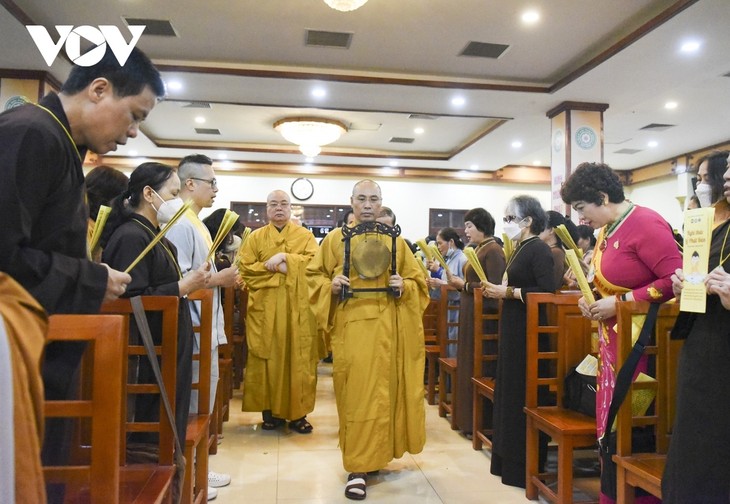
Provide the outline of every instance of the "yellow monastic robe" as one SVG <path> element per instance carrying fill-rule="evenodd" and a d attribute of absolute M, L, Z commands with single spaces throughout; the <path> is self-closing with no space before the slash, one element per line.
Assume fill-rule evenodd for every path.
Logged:
<path fill-rule="evenodd" d="M 45 485 L 41 465 L 41 449 L 43 438 L 43 385 L 41 376 L 40 365 L 47 329 L 47 319 L 44 309 L 17 282 L 4 273 L 0 273 L 0 312 L 3 317 L 12 359 L 14 420 L 15 464 L 15 503 L 38 503 L 46 501 Z"/>
<path fill-rule="evenodd" d="M 419 454 L 425 443 L 425 422 L 423 378 L 425 353 L 422 317 L 429 301 L 429 295 L 422 271 L 402 237 L 397 239 L 397 272 L 404 280 L 404 291 L 399 299 L 385 293 L 359 295 L 342 302 L 331 293 L 331 278 L 343 272 L 344 250 L 340 228 L 329 233 L 322 242 L 319 251 L 307 268 L 311 302 L 321 328 L 331 331 L 333 358 L 333 377 L 339 420 L 339 438 L 344 467 L 349 472 L 364 472 L 382 469 L 394 458 L 400 458 L 406 451 Z M 351 266 L 350 283 L 352 288 L 388 287 L 390 268 L 376 279 L 362 279 Z M 351 241 L 352 250 L 363 240 L 380 239 L 391 251 L 393 239 L 384 235 L 368 234 L 354 237 Z"/>
<path fill-rule="evenodd" d="M 317 377 L 316 369 L 320 354 L 320 345 L 313 314 L 309 305 L 305 268 L 317 251 L 317 244 L 312 233 L 305 228 L 287 223 L 280 233 L 272 223 L 255 231 L 245 240 L 238 257 L 240 273 L 249 291 L 246 320 L 246 332 L 248 351 L 244 384 L 243 411 L 271 410 L 274 416 L 291 420 L 299 419 L 314 410 Z M 286 253 L 287 274 L 270 272 L 264 265 L 267 260 L 279 252 Z"/>

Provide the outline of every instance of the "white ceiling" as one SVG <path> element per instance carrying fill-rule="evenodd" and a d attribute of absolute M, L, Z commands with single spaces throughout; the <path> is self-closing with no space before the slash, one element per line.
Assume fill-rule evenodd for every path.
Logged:
<path fill-rule="evenodd" d="M 20 0 L 0 0 L 0 69 L 49 70 L 23 25 L 31 22 L 47 26 L 116 24 L 129 39 L 122 16 L 170 20 L 178 36 L 173 38 L 143 35 L 138 45 L 160 66 L 166 81 L 178 80 L 184 85 L 151 113 L 141 135 L 114 154 L 169 158 L 197 152 L 244 162 L 304 163 L 304 156 L 280 137 L 271 125 L 286 116 L 313 115 L 334 118 L 352 127 L 350 131 L 315 158 L 315 163 L 334 165 L 383 166 L 396 159 L 401 167 L 494 170 L 510 165 L 550 164 L 550 124 L 545 112 L 565 101 L 604 103 L 605 161 L 618 170 L 632 169 L 730 140 L 730 114 L 726 111 L 730 89 L 730 13 L 730 0 L 374 0 L 349 14 L 333 11 L 321 0 L 157 0 L 66 0 L 62 1 Z M 353 33 L 349 49 L 305 46 L 306 29 Z M 469 41 L 505 44 L 510 48 L 498 59 L 458 56 Z M 49 71 L 61 81 L 67 76 L 70 65 L 59 58 Z M 530 7 L 541 14 L 539 23 L 527 27 L 519 18 Z M 689 38 L 701 42 L 695 55 L 681 54 L 680 45 Z M 646 132 L 639 129 L 652 122 L 677 125 L 663 132 Z M 387 143 L 390 136 L 415 137 L 413 145 Z M 218 128 L 221 136 L 195 134 L 194 127 Z M 211 109 L 184 108 L 191 101 L 211 102 Z M 310 94 L 314 86 L 326 89 L 327 97 L 319 99 Z M 436 119 L 409 120 L 409 114 L 429 114 Z M 455 95 L 466 99 L 462 108 L 450 104 Z M 618 149 L 638 149 L 636 155 L 616 154 Z M 663 108 L 669 100 L 679 103 L 674 111 Z M 412 132 L 418 125 L 426 130 L 419 136 Z M 205 124 L 195 124 L 195 116 L 204 116 Z M 523 144 L 518 150 L 510 145 L 517 139 Z"/>

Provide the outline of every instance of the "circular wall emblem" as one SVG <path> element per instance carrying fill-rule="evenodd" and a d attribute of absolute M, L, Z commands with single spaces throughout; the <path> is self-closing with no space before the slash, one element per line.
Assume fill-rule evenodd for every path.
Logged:
<path fill-rule="evenodd" d="M 11 97 L 5 102 L 4 106 L 4 110 L 7 110 L 18 107 L 30 102 L 26 97 L 17 95 Z"/>
<path fill-rule="evenodd" d="M 591 149 L 595 145 L 597 137 L 595 132 L 590 127 L 584 126 L 579 128 L 576 132 L 575 137 L 576 142 L 579 147 L 585 150 Z"/>
<path fill-rule="evenodd" d="M 564 141 L 564 135 L 563 130 L 558 129 L 553 132 L 552 145 L 554 152 L 559 152 L 563 149 Z"/>

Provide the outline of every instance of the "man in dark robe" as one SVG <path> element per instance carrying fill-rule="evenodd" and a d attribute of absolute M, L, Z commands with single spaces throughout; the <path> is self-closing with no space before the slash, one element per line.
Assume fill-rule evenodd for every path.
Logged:
<path fill-rule="evenodd" d="M 110 301 L 123 294 L 130 279 L 129 275 L 86 259 L 86 236 L 88 212 L 85 202 L 82 165 L 87 149 L 102 155 L 137 135 L 139 126 L 164 93 L 164 85 L 158 72 L 142 52 L 135 48 L 122 68 L 110 49 L 106 54 L 95 66 L 74 67 L 59 94 L 52 93 L 43 98 L 39 104 L 26 104 L 0 114 L 0 235 L 0 271 L 8 274 L 35 298 L 47 313 L 96 313 L 103 301 Z M 43 367 L 43 377 L 46 399 L 65 398 L 84 345 L 55 343 L 48 346 Z M 61 447 L 49 453 L 48 462 L 63 451 Z M 49 424 L 45 439 L 56 438 Z"/>

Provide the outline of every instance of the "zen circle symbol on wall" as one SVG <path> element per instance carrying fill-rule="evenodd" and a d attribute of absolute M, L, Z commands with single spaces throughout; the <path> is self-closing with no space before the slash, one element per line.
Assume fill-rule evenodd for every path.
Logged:
<path fill-rule="evenodd" d="M 554 131 L 552 141 L 552 147 L 555 153 L 559 152 L 563 149 L 564 141 L 564 134 L 562 129 L 558 129 Z"/>
<path fill-rule="evenodd" d="M 576 132 L 575 136 L 575 140 L 578 146 L 582 149 L 587 150 L 593 148 L 596 143 L 597 138 L 596 134 L 593 129 L 587 126 L 584 126 L 579 128 Z"/>

